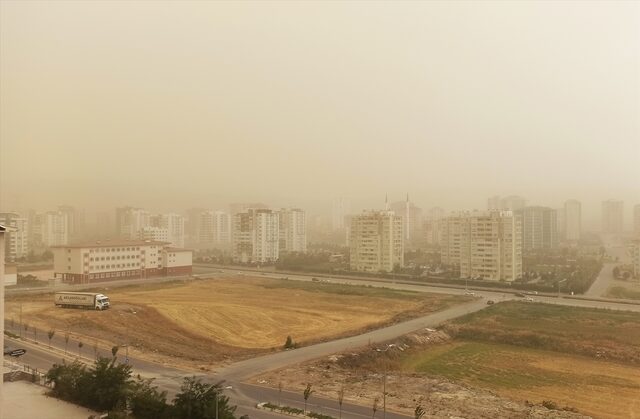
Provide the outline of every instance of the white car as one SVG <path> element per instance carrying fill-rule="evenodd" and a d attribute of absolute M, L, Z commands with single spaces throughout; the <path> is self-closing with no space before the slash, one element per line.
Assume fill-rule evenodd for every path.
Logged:
<path fill-rule="evenodd" d="M 528 302 L 532 302 L 535 300 L 531 297 L 527 297 L 523 300 Z"/>
<path fill-rule="evenodd" d="M 471 291 L 465 291 L 465 295 L 475 296 L 475 293 Z"/>

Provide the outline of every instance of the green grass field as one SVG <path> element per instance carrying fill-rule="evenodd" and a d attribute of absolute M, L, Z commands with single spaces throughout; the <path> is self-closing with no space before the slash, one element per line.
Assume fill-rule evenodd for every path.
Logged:
<path fill-rule="evenodd" d="M 640 290 L 636 290 L 630 289 L 620 286 L 613 286 L 608 289 L 606 296 L 612 298 L 640 300 Z"/>
<path fill-rule="evenodd" d="M 484 310 L 461 317 L 449 323 L 446 327 L 449 333 L 461 339 L 484 342 L 501 343 L 532 348 L 579 354 L 640 365 L 640 314 L 635 312 L 616 311 L 519 302 L 508 302 L 495 305 Z"/>

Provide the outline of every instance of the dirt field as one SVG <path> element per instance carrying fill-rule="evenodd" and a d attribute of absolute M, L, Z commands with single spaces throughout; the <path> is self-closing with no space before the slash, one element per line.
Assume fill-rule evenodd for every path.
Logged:
<path fill-rule="evenodd" d="M 18 319 L 19 306 L 22 302 L 23 320 L 46 331 L 52 328 L 77 335 L 100 339 L 101 346 L 108 348 L 116 344 L 128 343 L 140 353 L 161 360 L 169 356 L 174 363 L 177 358 L 193 362 L 199 367 L 208 367 L 210 363 L 233 359 L 280 348 L 290 334 L 295 342 L 305 344 L 338 336 L 348 335 L 444 308 L 464 300 L 460 297 L 404 292 L 375 288 L 252 278 L 237 279 L 220 279 L 101 290 L 111 298 L 112 310 L 102 312 L 56 308 L 53 304 L 51 295 L 9 298 L 6 304 L 6 319 Z"/>
<path fill-rule="evenodd" d="M 347 353 L 269 373 L 255 379 L 258 383 L 276 387 L 279 381 L 287 388 L 298 391 L 308 382 L 313 382 L 319 394 L 334 398 L 341 385 L 345 385 L 345 399 L 366 405 L 381 394 L 382 378 L 387 370 L 388 407 L 410 415 L 416 405 L 422 398 L 428 417 L 456 416 L 474 418 L 504 417 L 515 418 L 545 417 L 549 418 L 589 416 L 597 418 L 640 418 L 640 315 L 635 313 L 512 302 L 497 304 L 485 310 L 453 320 L 438 331 L 427 330 L 409 335 L 383 346 L 352 353 Z M 577 413 L 561 410 L 549 410 L 542 406 L 543 401 L 553 402 L 558 408 L 576 408 Z"/>

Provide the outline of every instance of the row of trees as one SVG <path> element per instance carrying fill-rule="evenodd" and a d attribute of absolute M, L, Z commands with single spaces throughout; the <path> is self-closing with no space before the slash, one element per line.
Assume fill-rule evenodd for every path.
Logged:
<path fill-rule="evenodd" d="M 130 365 L 116 362 L 116 356 L 112 358 L 98 358 L 93 366 L 89 368 L 79 362 L 56 364 L 46 374 L 46 382 L 53 385 L 51 392 L 53 396 L 102 412 L 109 412 L 109 417 L 122 418 L 133 417 L 137 419 L 235 419 L 236 406 L 231 405 L 228 398 L 222 394 L 222 383 L 212 384 L 205 383 L 194 377 L 185 378 L 180 391 L 169 405 L 166 391 L 159 391 L 151 379 L 144 379 L 138 376 L 134 379 Z"/>

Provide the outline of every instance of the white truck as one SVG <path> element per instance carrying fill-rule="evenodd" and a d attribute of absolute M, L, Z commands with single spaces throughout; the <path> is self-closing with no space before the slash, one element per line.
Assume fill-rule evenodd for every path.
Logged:
<path fill-rule="evenodd" d="M 105 295 L 97 293 L 81 292 L 56 292 L 54 298 L 54 302 L 57 307 L 93 309 L 98 310 L 104 310 L 109 308 L 110 306 L 109 298 Z"/>

